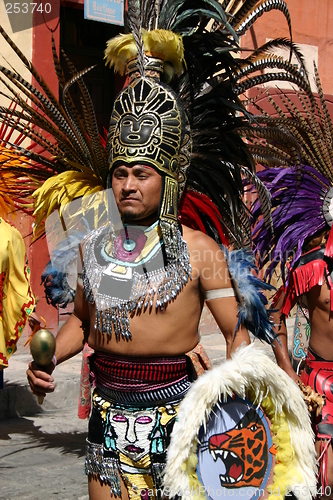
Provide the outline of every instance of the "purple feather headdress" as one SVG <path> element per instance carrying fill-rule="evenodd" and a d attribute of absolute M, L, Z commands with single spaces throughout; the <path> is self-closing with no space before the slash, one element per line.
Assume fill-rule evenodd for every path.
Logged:
<path fill-rule="evenodd" d="M 266 169 L 258 172 L 258 176 L 265 185 L 271 194 L 272 216 L 274 235 L 261 217 L 261 209 L 259 199 L 254 203 L 251 211 L 252 215 L 254 252 L 256 252 L 260 269 L 268 263 L 265 276 L 270 280 L 277 265 L 281 262 L 281 273 L 284 284 L 288 281 L 285 270 L 288 261 L 292 269 L 301 255 L 303 246 L 306 239 L 328 226 L 323 211 L 323 204 L 330 187 L 329 181 L 318 170 L 306 165 L 299 167 L 281 167 Z"/>

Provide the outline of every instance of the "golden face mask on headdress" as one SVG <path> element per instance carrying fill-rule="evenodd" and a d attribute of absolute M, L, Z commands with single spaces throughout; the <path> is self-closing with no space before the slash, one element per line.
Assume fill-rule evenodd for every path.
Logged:
<path fill-rule="evenodd" d="M 119 94 L 116 99 L 111 117 L 109 133 L 112 138 L 110 145 L 109 162 L 111 170 L 117 163 L 144 163 L 176 179 L 179 162 L 179 152 L 182 140 L 185 119 L 184 114 L 171 90 L 149 78 L 138 78 L 131 83 Z"/>
<path fill-rule="evenodd" d="M 111 117 L 109 131 L 109 158 L 110 170 L 119 163 L 132 164 L 144 164 L 154 168 L 163 175 L 163 186 L 161 196 L 159 219 L 168 225 L 162 228 L 165 242 L 172 239 L 170 232 L 172 225 L 176 230 L 178 222 L 177 210 L 179 189 L 178 178 L 182 180 L 185 186 L 186 177 L 185 173 L 188 168 L 190 155 L 180 151 L 183 143 L 190 144 L 189 133 L 185 134 L 185 114 L 179 101 L 171 89 L 151 78 L 140 77 L 135 79 L 120 93 L 116 99 Z M 170 255 L 174 256 L 172 250 Z M 170 245 L 166 246 L 170 249 Z"/>

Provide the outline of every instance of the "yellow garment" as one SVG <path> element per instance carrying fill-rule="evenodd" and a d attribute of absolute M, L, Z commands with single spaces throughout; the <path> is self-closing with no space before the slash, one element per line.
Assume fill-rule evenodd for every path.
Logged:
<path fill-rule="evenodd" d="M 20 337 L 28 317 L 32 312 L 35 305 L 35 301 L 30 286 L 30 270 L 27 261 L 24 242 L 18 230 L 2 219 L 0 217 L 0 370 L 7 367 L 9 357 L 15 352 L 17 342 Z"/>

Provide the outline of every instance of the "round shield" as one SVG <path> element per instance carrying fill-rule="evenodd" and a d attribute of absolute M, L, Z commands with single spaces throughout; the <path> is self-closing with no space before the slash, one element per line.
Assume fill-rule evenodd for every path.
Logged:
<path fill-rule="evenodd" d="M 314 436 L 308 411 L 299 388 L 277 364 L 260 349 L 253 344 L 238 349 L 233 357 L 212 368 L 197 379 L 180 405 L 178 415 L 172 432 L 164 478 L 164 486 L 169 496 L 196 499 L 239 498 L 243 500 L 266 498 L 273 495 L 284 499 L 291 491 L 298 499 L 309 500 L 314 496 L 317 470 Z"/>
<path fill-rule="evenodd" d="M 199 433 L 198 460 L 197 473 L 199 479 L 203 486 L 207 498 L 216 499 L 222 497 L 242 498 L 244 500 L 256 499 L 265 496 L 265 487 L 271 483 L 270 478 L 273 469 L 276 450 L 273 444 L 270 428 L 270 422 L 260 407 L 255 406 L 248 400 L 237 396 L 233 398 L 229 397 L 225 403 L 219 403 L 214 406 L 205 426 L 201 426 Z"/>

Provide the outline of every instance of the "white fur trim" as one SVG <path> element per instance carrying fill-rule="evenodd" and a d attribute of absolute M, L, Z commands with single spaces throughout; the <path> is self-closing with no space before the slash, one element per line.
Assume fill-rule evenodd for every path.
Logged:
<path fill-rule="evenodd" d="M 224 400 L 235 392 L 245 399 L 247 389 L 251 388 L 255 393 L 256 397 L 253 403 L 260 404 L 264 397 L 269 394 L 275 404 L 276 413 L 284 412 L 289 424 L 291 441 L 295 454 L 295 463 L 302 475 L 303 480 L 300 484 L 297 480 L 291 486 L 296 497 L 302 500 L 310 500 L 316 493 L 316 478 L 317 464 L 314 443 L 314 434 L 311 426 L 309 413 L 299 388 L 281 368 L 275 363 L 259 348 L 252 344 L 245 347 L 240 347 L 231 359 L 224 362 L 208 371 L 195 382 L 180 406 L 178 416 L 172 432 L 171 442 L 168 451 L 164 482 L 164 486 L 173 493 L 182 496 L 181 492 L 189 492 L 189 480 L 186 471 L 182 470 L 182 466 L 189 456 L 192 447 L 196 442 L 200 426 L 206 423 L 212 408 L 219 401 Z"/>

